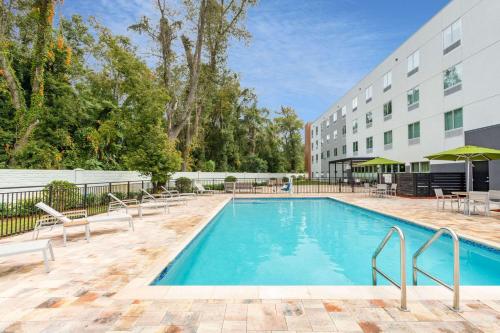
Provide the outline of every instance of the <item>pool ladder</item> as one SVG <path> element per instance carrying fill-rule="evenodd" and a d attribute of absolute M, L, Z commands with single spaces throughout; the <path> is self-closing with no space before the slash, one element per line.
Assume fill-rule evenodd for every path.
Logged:
<path fill-rule="evenodd" d="M 453 310 L 459 311 L 459 281 L 460 277 L 459 268 L 459 239 L 456 233 L 450 228 L 445 227 L 440 229 L 414 253 L 412 263 L 413 285 L 417 285 L 417 274 L 420 273 L 424 275 L 453 292 Z M 407 300 L 406 277 L 406 253 L 405 238 L 401 229 L 397 226 L 393 226 L 386 235 L 375 251 L 372 257 L 372 275 L 373 285 L 377 285 L 377 274 L 381 275 L 395 286 L 401 290 L 401 310 L 407 311 Z M 435 277 L 418 267 L 417 262 L 418 257 L 432 245 L 435 241 L 441 237 L 446 232 L 451 238 L 453 242 L 453 254 L 454 258 L 453 269 L 453 288 L 441 280 Z M 378 256 L 388 242 L 394 232 L 398 234 L 400 242 L 400 277 L 401 283 L 399 284 L 379 269 L 377 267 L 376 260 Z"/>
<path fill-rule="evenodd" d="M 406 259 L 405 238 L 403 233 L 401 229 L 397 226 L 393 226 L 386 235 L 375 251 L 372 256 L 372 277 L 373 285 L 377 285 L 377 273 L 381 275 L 391 283 L 395 286 L 401 290 L 401 295 L 400 300 L 401 304 L 400 309 L 407 312 L 407 301 L 406 278 Z M 398 234 L 400 242 L 400 277 L 401 283 L 399 284 L 379 269 L 377 267 L 377 258 L 380 253 L 386 245 L 394 232 Z"/>

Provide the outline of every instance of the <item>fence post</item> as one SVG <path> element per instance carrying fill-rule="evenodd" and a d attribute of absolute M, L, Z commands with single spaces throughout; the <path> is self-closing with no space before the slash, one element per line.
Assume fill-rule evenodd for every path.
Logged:
<path fill-rule="evenodd" d="M 48 197 L 49 206 L 53 207 L 53 186 L 51 185 L 49 185 L 49 199 Z"/>
<path fill-rule="evenodd" d="M 142 179 L 141 184 L 141 188 L 144 189 L 144 182 Z"/>
<path fill-rule="evenodd" d="M 109 186 L 109 193 L 112 193 L 112 184 L 110 181 Z"/>
<path fill-rule="evenodd" d="M 131 198 L 130 197 L 130 181 L 128 181 L 127 184 L 127 199 Z"/>
<path fill-rule="evenodd" d="M 87 207 L 87 193 L 88 189 L 87 188 L 87 184 L 84 184 L 84 191 L 83 206 L 85 210 Z"/>

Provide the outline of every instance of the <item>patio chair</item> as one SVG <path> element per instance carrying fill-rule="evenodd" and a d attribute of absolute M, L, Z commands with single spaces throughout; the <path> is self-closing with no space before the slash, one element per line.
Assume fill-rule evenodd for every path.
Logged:
<path fill-rule="evenodd" d="M 389 189 L 388 190 L 388 195 L 396 196 L 397 194 L 397 183 L 392 183 Z"/>
<path fill-rule="evenodd" d="M 442 203 L 442 208 L 444 211 L 446 201 L 449 200 L 452 211 L 453 209 L 453 204 L 457 202 L 457 211 L 461 210 L 460 209 L 461 203 L 460 197 L 458 195 L 448 194 L 446 196 L 441 188 L 435 188 L 434 191 L 436 198 L 437 210 L 439 210 L 439 206 L 441 201 Z"/>
<path fill-rule="evenodd" d="M 43 255 L 45 269 L 48 274 L 50 271 L 48 260 L 47 251 L 48 251 L 53 262 L 55 260 L 51 242 L 48 238 L 43 240 L 35 240 L 20 242 L 15 242 L 3 244 L 0 245 L 0 257 L 17 255 L 18 254 L 36 252 L 41 251 Z"/>
<path fill-rule="evenodd" d="M 293 186 L 292 182 L 289 182 L 285 184 L 281 189 L 281 191 L 292 194 L 293 192 Z"/>
<path fill-rule="evenodd" d="M 490 211 L 489 206 L 489 201 L 490 201 L 489 197 L 488 192 L 475 192 L 473 191 L 468 193 L 469 209 L 473 208 L 473 212 L 476 212 L 476 207 L 478 206 L 482 206 L 484 211 L 484 215 L 489 216 Z"/>
<path fill-rule="evenodd" d="M 234 193 L 236 190 L 236 182 L 224 182 L 224 192 L 229 193 Z"/>
<path fill-rule="evenodd" d="M 142 218 L 143 210 L 146 209 L 164 209 L 166 215 L 168 208 L 168 203 L 165 201 L 159 201 L 147 200 L 149 199 L 144 200 L 144 195 L 142 203 L 135 199 L 121 200 L 111 193 L 108 193 L 111 199 L 108 208 L 108 214 L 113 211 L 118 211 L 122 209 L 126 209 L 125 210 L 128 215 L 129 209 L 137 209 L 139 217 Z"/>
<path fill-rule="evenodd" d="M 371 195 L 371 188 L 369 183 L 365 182 L 363 185 L 363 192 L 367 194 L 367 195 Z"/>
<path fill-rule="evenodd" d="M 490 207 L 493 203 L 493 205 L 496 205 L 500 207 L 500 191 L 498 190 L 491 190 L 488 193 L 489 203 Z"/>
<path fill-rule="evenodd" d="M 386 184 L 377 184 L 375 188 L 371 190 L 371 194 L 381 197 L 386 196 L 388 192 L 388 185 Z"/>
<path fill-rule="evenodd" d="M 66 246 L 67 240 L 67 228 L 80 227 L 84 227 L 85 229 L 87 243 L 90 239 L 90 231 L 89 224 L 97 222 L 109 222 L 125 220 L 129 223 L 129 227 L 134 231 L 134 226 L 132 216 L 125 214 L 116 214 L 105 216 L 94 216 L 88 217 L 87 210 L 76 210 L 63 213 L 59 212 L 46 204 L 42 202 L 38 202 L 35 206 L 54 218 L 58 220 L 63 227 L 63 236 L 64 246 Z M 36 236 L 38 236 L 39 228 L 36 232 Z"/>
<path fill-rule="evenodd" d="M 213 190 L 206 190 L 203 185 L 195 181 L 193 185 L 195 189 L 195 193 L 200 194 L 213 194 L 216 192 Z"/>

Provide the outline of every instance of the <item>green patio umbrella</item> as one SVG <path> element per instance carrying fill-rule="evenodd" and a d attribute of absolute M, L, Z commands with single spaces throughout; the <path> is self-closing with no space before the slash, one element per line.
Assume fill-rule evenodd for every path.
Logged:
<path fill-rule="evenodd" d="M 400 162 L 384 158 L 378 157 L 355 165 L 356 167 L 363 166 L 371 166 L 386 165 L 401 164 L 405 164 L 402 162 Z"/>
<path fill-rule="evenodd" d="M 489 148 L 469 145 L 465 145 L 467 146 L 460 147 L 424 157 L 430 160 L 460 161 L 465 161 L 466 165 L 466 188 L 469 192 L 470 174 L 470 165 L 471 161 L 481 161 L 500 160 L 500 150 Z"/>

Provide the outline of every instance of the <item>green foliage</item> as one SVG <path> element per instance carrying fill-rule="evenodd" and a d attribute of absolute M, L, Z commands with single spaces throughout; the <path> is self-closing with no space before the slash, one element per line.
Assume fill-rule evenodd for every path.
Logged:
<path fill-rule="evenodd" d="M 251 155 L 244 157 L 242 162 L 241 169 L 242 171 L 249 172 L 253 172 L 257 173 L 262 172 L 267 172 L 268 167 L 267 166 L 267 162 L 263 159 L 259 157 L 256 155 Z"/>
<path fill-rule="evenodd" d="M 216 167 L 216 165 L 214 161 L 213 160 L 209 160 L 204 162 L 202 167 L 202 171 L 207 172 L 214 172 Z"/>
<path fill-rule="evenodd" d="M 181 193 L 185 193 L 192 192 L 192 180 L 186 177 L 181 177 L 175 180 L 175 189 Z"/>
<path fill-rule="evenodd" d="M 45 24 L 39 11 L 34 9 L 34 1 L 13 2 L 13 8 L 0 7 L 7 12 L 9 36 L 5 36 L 8 66 L 12 71 L 24 107 L 18 110 L 14 105 L 14 97 L 3 75 L 5 68 L 0 69 L 0 168 L 11 167 L 54 169 L 135 170 L 152 177 L 153 183 L 165 183 L 173 172 L 180 170 L 182 161 L 187 169 L 210 171 L 286 172 L 302 170 L 301 122 L 292 108 L 282 108 L 277 115 L 266 109 L 258 107 L 258 101 L 253 91 L 241 85 L 239 76 L 228 69 L 225 60 L 229 38 L 247 39 L 248 35 L 238 19 L 230 29 L 228 17 L 217 17 L 221 14 L 214 2 L 209 2 L 200 77 L 195 106 L 188 110 L 184 109 L 190 77 L 183 49 L 172 44 L 168 72 L 163 63 L 151 69 L 127 37 L 115 35 L 92 19 L 88 23 L 78 15 L 67 18 L 61 17 L 57 27 Z M 36 123 L 22 148 L 17 151 L 20 135 L 30 122 Z M 171 127 L 183 122 L 183 114 L 190 115 L 183 130 L 174 138 L 170 133 Z M 145 32 L 155 25 L 146 19 L 132 30 Z M 170 26 L 173 40 L 181 40 L 175 34 L 181 27 L 172 21 Z M 33 96 L 33 81 L 42 83 L 38 93 Z M 231 5 L 226 14 L 239 9 Z M 98 201 L 102 199 L 89 196 L 87 200 Z M 221 22 L 227 29 L 220 29 Z M 38 72 L 33 69 L 42 66 Z M 240 17 L 244 17 L 244 7 Z"/>
<path fill-rule="evenodd" d="M 234 176 L 229 176 L 225 177 L 224 181 L 227 182 L 236 182 L 237 180 L 238 179 Z"/>
<path fill-rule="evenodd" d="M 67 181 L 55 180 L 45 186 L 44 191 L 44 201 L 56 210 L 61 211 L 77 208 L 82 202 L 82 194 L 80 190 L 77 186 L 72 183 Z"/>

